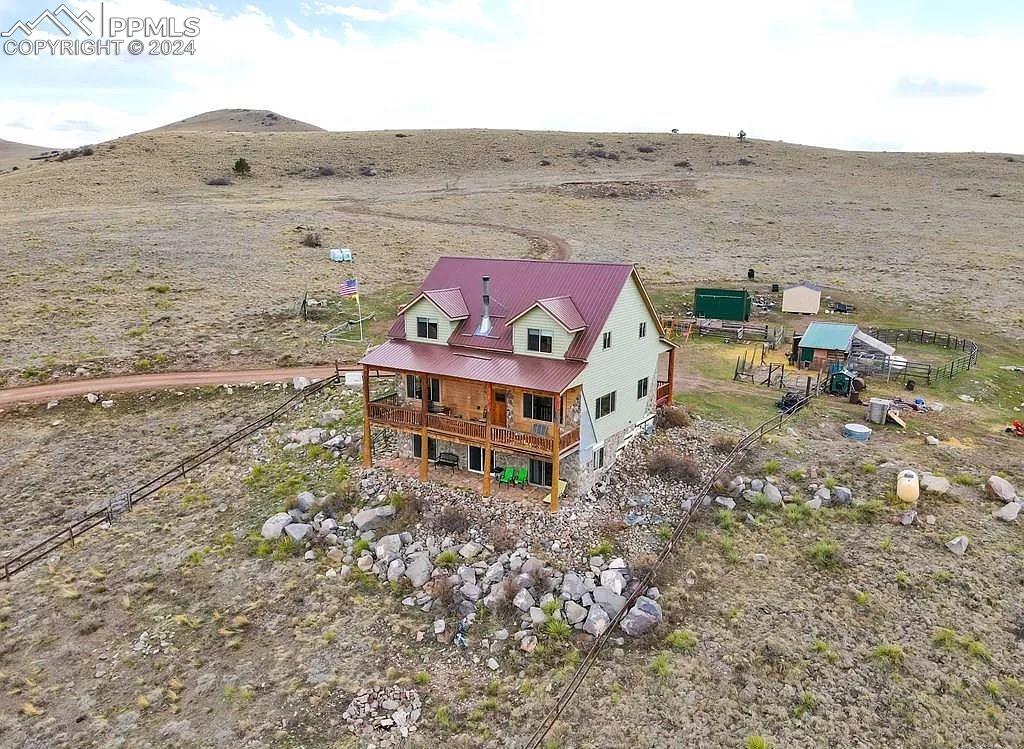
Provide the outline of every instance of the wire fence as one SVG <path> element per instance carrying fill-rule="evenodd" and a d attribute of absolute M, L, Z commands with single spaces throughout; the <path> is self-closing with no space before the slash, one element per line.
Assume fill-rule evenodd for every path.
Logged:
<path fill-rule="evenodd" d="M 542 720 L 523 747 L 527 749 L 539 749 L 550 730 L 568 706 L 593 665 L 621 622 L 636 602 L 653 584 L 658 573 L 667 562 L 685 533 L 694 516 L 702 509 L 704 498 L 710 494 L 715 483 L 737 458 L 768 433 L 777 430 L 797 412 L 810 402 L 811 397 L 805 397 L 788 409 L 777 414 L 756 427 L 738 442 L 707 479 L 690 507 L 675 527 L 671 536 L 659 554 L 655 562 L 634 587 L 621 608 L 581 660 L 568 683 L 559 696 L 555 705 Z"/>
<path fill-rule="evenodd" d="M 114 497 L 102 508 L 94 511 L 56 532 L 29 548 L 4 561 L 0 573 L 0 580 L 5 580 L 68 543 L 74 543 L 79 536 L 98 526 L 111 523 L 120 515 L 133 509 L 136 504 L 168 485 L 184 477 L 189 473 L 255 432 L 267 426 L 298 403 L 341 381 L 344 376 L 340 370 L 333 375 L 317 381 L 294 393 L 271 411 L 208 446 L 203 450 L 187 457 L 157 476 L 136 487 Z"/>
<path fill-rule="evenodd" d="M 972 340 L 958 336 L 952 333 L 908 328 L 870 329 L 865 332 L 883 342 L 897 347 L 900 342 L 935 345 L 949 350 L 962 352 L 948 363 L 944 364 L 920 363 L 893 357 L 872 358 L 859 357 L 854 364 L 867 373 L 884 374 L 887 378 L 907 380 L 915 378 L 923 380 L 930 384 L 944 380 L 950 380 L 976 366 L 981 348 Z"/>

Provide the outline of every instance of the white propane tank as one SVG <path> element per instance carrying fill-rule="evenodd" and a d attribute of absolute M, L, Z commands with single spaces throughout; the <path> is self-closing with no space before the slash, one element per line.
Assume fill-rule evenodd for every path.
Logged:
<path fill-rule="evenodd" d="M 919 477 L 913 470 L 903 470 L 898 474 L 896 492 L 898 498 L 903 502 L 911 504 L 916 503 L 920 494 Z"/>

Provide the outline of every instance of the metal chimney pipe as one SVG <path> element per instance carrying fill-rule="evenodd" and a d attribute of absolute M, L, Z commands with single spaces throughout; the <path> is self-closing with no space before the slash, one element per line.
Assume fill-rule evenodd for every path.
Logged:
<path fill-rule="evenodd" d="M 491 330 L 490 307 L 490 277 L 486 275 L 482 277 L 483 294 L 482 295 L 482 314 L 479 328 L 477 332 L 481 335 L 485 335 L 489 334 Z"/>

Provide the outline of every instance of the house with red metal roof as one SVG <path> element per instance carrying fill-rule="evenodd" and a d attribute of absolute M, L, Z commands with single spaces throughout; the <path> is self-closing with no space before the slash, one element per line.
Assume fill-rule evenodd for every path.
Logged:
<path fill-rule="evenodd" d="M 410 302 L 401 307 L 385 341 L 362 358 L 364 393 L 363 464 L 373 464 L 372 429 L 385 428 L 400 433 L 399 451 L 418 460 L 421 481 L 428 479 L 430 463 L 440 457 L 481 475 L 482 495 L 490 496 L 492 478 L 514 476 L 535 485 L 555 488 L 551 494 L 553 512 L 563 490 L 583 494 L 614 461 L 619 448 L 633 435 L 652 427 L 656 406 L 671 402 L 676 346 L 668 340 L 634 264 L 441 257 Z M 370 374 L 392 378 L 393 391 L 371 398 Z"/>

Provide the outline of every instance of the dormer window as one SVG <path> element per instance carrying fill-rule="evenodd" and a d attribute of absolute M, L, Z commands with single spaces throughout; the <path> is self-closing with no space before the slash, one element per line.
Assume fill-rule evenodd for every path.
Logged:
<path fill-rule="evenodd" d="M 553 332 L 549 330 L 528 328 L 527 347 L 529 351 L 545 353 L 552 353 Z"/>
<path fill-rule="evenodd" d="M 417 317 L 417 337 L 425 339 L 429 339 L 438 340 L 438 320 L 425 317 Z"/>

